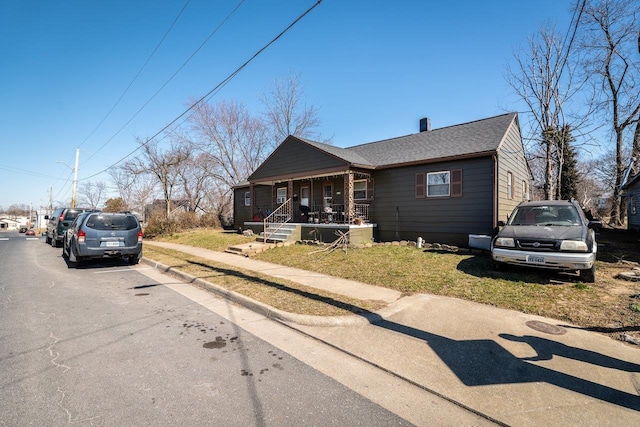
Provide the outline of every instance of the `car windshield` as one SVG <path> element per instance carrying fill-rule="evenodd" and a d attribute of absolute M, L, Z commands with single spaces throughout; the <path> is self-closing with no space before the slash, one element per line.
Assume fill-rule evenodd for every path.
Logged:
<path fill-rule="evenodd" d="M 582 223 L 579 214 L 574 206 L 560 206 L 551 205 L 547 206 L 521 206 L 516 209 L 509 220 L 508 225 L 521 225 L 544 226 L 556 225 L 563 226 L 581 225 Z"/>
<path fill-rule="evenodd" d="M 96 230 L 131 230 L 137 228 L 137 222 L 134 216 L 128 215 L 92 215 L 87 219 L 86 226 Z"/>

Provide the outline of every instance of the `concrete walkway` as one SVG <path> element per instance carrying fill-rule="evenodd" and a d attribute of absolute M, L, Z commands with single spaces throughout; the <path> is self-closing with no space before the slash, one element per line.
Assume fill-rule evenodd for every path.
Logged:
<path fill-rule="evenodd" d="M 278 312 L 244 298 L 231 295 L 227 297 L 384 370 L 498 424 L 520 426 L 623 426 L 640 425 L 640 348 L 616 341 L 604 335 L 587 331 L 560 321 L 451 298 L 421 294 L 403 297 L 397 292 L 369 285 L 275 265 L 240 256 L 174 244 L 148 241 L 144 244 L 171 248 L 230 265 L 294 281 L 310 286 L 362 299 L 385 301 L 388 307 L 370 316 L 347 316 L 352 322 L 333 318 L 314 321 L 311 316 L 300 316 Z"/>

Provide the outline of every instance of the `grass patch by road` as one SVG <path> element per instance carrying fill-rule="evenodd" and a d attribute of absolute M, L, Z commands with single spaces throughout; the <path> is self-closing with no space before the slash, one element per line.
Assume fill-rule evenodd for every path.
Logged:
<path fill-rule="evenodd" d="M 323 316 L 340 316 L 368 311 L 375 311 L 382 308 L 383 304 L 378 302 L 364 301 L 346 297 L 308 287 L 282 279 L 275 278 L 230 266 L 181 252 L 163 248 L 147 245 L 144 250 L 144 256 L 168 266 L 227 289 L 249 297 L 283 311 L 300 314 Z"/>
<path fill-rule="evenodd" d="M 504 272 L 494 272 L 487 254 L 464 254 L 431 252 L 408 246 L 376 245 L 370 248 L 349 249 L 346 253 L 342 251 L 311 253 L 317 250 L 317 246 L 297 245 L 276 248 L 256 255 L 256 259 L 299 268 L 395 289 L 405 293 L 424 293 L 461 298 L 495 306 L 558 319 L 610 334 L 640 331 L 640 314 L 637 296 L 640 292 L 640 283 L 615 279 L 616 274 L 631 268 L 627 262 L 640 262 L 640 245 L 637 237 L 615 233 L 603 233 L 599 236 L 597 283 L 582 283 L 576 275 L 551 273 L 534 270 L 510 269 Z M 212 230 L 198 230 L 174 235 L 160 240 L 222 250 L 232 244 L 254 240 L 239 235 Z M 275 298 L 289 299 L 291 293 L 286 293 Z M 145 256 L 154 257 L 147 246 Z M 332 296 L 338 300 L 345 300 L 343 296 Z M 264 297 L 258 294 L 255 298 L 262 301 Z M 288 304 L 291 308 L 301 302 Z"/>

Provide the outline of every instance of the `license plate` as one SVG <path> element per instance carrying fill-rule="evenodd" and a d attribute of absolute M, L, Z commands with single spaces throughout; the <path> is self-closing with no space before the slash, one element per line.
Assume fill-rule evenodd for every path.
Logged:
<path fill-rule="evenodd" d="M 526 262 L 532 264 L 544 264 L 545 262 L 545 258 L 542 256 L 536 256 L 528 255 L 526 258 Z"/>
<path fill-rule="evenodd" d="M 107 241 L 106 244 L 107 247 L 117 247 L 119 246 L 119 242 L 117 241 Z"/>

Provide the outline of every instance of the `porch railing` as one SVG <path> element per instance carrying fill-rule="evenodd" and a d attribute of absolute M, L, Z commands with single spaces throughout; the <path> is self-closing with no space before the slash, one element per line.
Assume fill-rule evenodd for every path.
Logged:
<path fill-rule="evenodd" d="M 353 217 L 349 218 L 347 213 L 344 210 L 344 205 L 338 204 L 333 204 L 329 205 L 314 205 L 309 213 L 309 222 L 312 222 L 317 219 L 321 223 L 354 223 L 358 218 L 365 223 L 370 221 L 369 210 L 369 204 L 354 204 Z"/>
<path fill-rule="evenodd" d="M 359 218 L 363 221 L 368 223 L 370 219 L 369 214 L 369 204 L 354 204 L 354 206 L 355 218 Z"/>
<path fill-rule="evenodd" d="M 289 198 L 263 220 L 263 238 L 265 242 L 273 236 L 277 231 L 281 229 L 284 224 L 292 220 L 293 216 L 292 200 Z"/>

